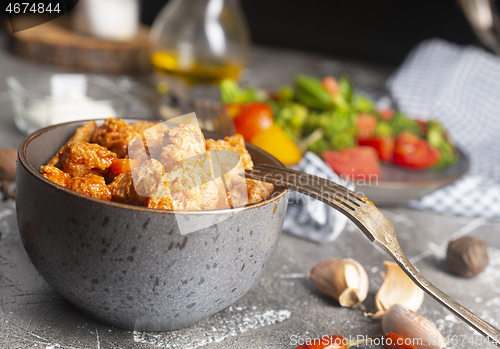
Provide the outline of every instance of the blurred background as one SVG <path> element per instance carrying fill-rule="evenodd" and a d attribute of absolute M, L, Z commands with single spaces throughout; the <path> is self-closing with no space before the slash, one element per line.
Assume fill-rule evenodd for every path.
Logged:
<path fill-rule="evenodd" d="M 456 0 L 425 0 L 415 1 L 383 0 L 379 1 L 361 0 L 340 1 L 324 0 L 305 1 L 301 0 L 242 0 L 241 5 L 251 33 L 253 43 L 305 50 L 394 65 L 401 63 L 410 50 L 422 40 L 435 37 L 442 38 L 460 44 L 480 44 Z M 160 10 L 169 1 L 163 0 L 142 0 L 141 5 L 141 22 L 151 24 Z"/>
<path fill-rule="evenodd" d="M 424 39 L 438 37 L 460 44 L 480 45 L 456 0 L 425 0 L 415 1 L 383 0 L 379 1 L 359 0 L 343 1 L 317 0 L 310 2 L 299 0 L 241 0 L 241 6 L 249 26 L 253 43 L 305 50 L 351 58 L 395 65 L 399 64 L 413 47 Z M 167 0 L 140 0 L 140 22 L 151 25 L 161 9 L 170 1 Z"/>

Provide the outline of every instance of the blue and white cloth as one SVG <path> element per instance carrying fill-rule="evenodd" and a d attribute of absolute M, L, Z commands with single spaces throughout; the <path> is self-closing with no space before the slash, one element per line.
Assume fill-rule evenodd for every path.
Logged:
<path fill-rule="evenodd" d="M 432 193 L 421 199 L 410 202 L 411 207 L 432 210 L 441 213 L 473 217 L 500 218 L 500 58 L 479 48 L 471 47 L 463 47 L 440 40 L 434 39 L 422 43 L 411 53 L 404 63 L 388 82 L 388 88 L 399 108 L 409 115 L 427 118 L 438 118 L 449 131 L 455 144 L 466 153 L 471 161 L 471 169 L 468 175 L 456 182 Z"/>
<path fill-rule="evenodd" d="M 343 230 L 347 222 L 347 218 L 341 213 L 321 202 L 303 194 L 298 193 L 290 190 L 288 207 L 283 228 L 284 231 L 296 236 L 319 243 L 326 243 L 335 240 Z M 354 191 L 354 185 L 343 180 L 325 163 L 317 156 L 313 153 L 307 152 L 299 163 L 295 167 L 297 170 L 331 180 L 348 188 Z"/>

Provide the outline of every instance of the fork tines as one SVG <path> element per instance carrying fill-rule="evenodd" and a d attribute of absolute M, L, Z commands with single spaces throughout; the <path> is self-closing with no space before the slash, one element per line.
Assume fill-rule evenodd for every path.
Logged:
<path fill-rule="evenodd" d="M 272 183 L 277 186 L 285 187 L 307 195 L 311 195 L 315 198 L 327 204 L 334 204 L 337 206 L 342 205 L 344 209 L 346 208 L 353 211 L 362 204 L 366 202 L 366 199 L 358 195 L 352 191 L 342 186 L 323 178 L 295 170 L 266 164 L 260 164 L 255 166 L 253 170 L 246 171 L 246 177 Z"/>
<path fill-rule="evenodd" d="M 217 102 L 208 100 L 196 100 L 193 104 L 196 113 L 202 123 L 204 128 L 210 131 L 215 131 L 229 136 L 235 134 L 235 130 L 233 122 L 227 114 L 224 106 Z"/>

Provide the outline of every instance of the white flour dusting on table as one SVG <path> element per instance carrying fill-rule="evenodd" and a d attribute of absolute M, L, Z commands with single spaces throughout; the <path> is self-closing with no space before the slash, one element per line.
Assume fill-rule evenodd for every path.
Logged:
<path fill-rule="evenodd" d="M 488 250 L 489 260 L 489 264 L 483 273 L 479 275 L 479 282 L 490 287 L 494 292 L 500 293 L 500 250 L 495 249 L 490 247 Z"/>
<path fill-rule="evenodd" d="M 281 310 L 270 309 L 261 311 L 251 310 L 244 306 L 234 307 L 232 306 L 228 308 L 197 325 L 190 328 L 176 331 L 166 332 L 151 332 L 133 331 L 135 342 L 152 344 L 157 346 L 171 348 L 194 349 L 202 347 L 208 344 L 221 342 L 230 336 L 235 336 L 267 326 L 282 322 L 290 318 L 291 312 L 285 309 Z"/>
<path fill-rule="evenodd" d="M 9 220 L 5 218 L 9 217 L 14 214 L 14 209 L 11 209 L 8 208 L 4 209 L 0 209 L 0 235 L 6 236 L 10 234 L 15 230 L 18 228 Z"/>

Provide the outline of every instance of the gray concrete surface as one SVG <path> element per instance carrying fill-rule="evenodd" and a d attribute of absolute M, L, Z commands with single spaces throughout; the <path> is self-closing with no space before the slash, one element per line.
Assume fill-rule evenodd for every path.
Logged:
<path fill-rule="evenodd" d="M 95 348 L 99 349 L 116 348 L 236 348 L 246 349 L 269 348 L 295 348 L 298 341 L 327 334 L 340 334 L 344 337 L 382 334 L 380 321 L 367 319 L 361 310 L 341 308 L 336 302 L 320 294 L 306 279 L 307 270 L 324 259 L 335 257 L 349 257 L 357 260 L 366 268 L 370 281 L 370 291 L 365 304 L 368 310 L 374 310 L 374 297 L 383 280 L 383 261 L 389 259 L 384 253 L 374 248 L 358 229 L 351 224 L 335 242 L 320 246 L 282 233 L 277 250 L 264 274 L 250 292 L 232 306 L 192 327 L 180 331 L 155 333 L 127 331 L 103 325 L 85 316 L 52 290 L 42 279 L 31 264 L 20 241 L 16 222 L 14 201 L 0 202 L 0 348 Z M 500 230 L 500 223 L 486 220 L 444 216 L 430 212 L 416 211 L 403 206 L 382 209 L 394 225 L 402 248 L 426 277 L 451 296 L 496 326 L 500 326 Z M 318 74 L 335 73 L 349 73 L 358 85 L 373 95 L 378 95 L 391 69 L 343 61 L 304 53 L 255 47 L 245 79 L 265 87 L 275 87 L 288 82 L 295 72 Z M 448 240 L 466 234 L 477 236 L 489 244 L 490 265 L 482 275 L 472 279 L 465 279 L 452 275 L 444 262 L 444 252 Z M 16 147 L 23 137 L 15 128 L 4 81 L 9 74 L 37 72 L 54 69 L 14 57 L 3 49 L 0 53 L 0 147 Z M 419 313 L 431 320 L 445 336 L 456 340 L 448 348 L 494 348 L 427 295 Z"/>

